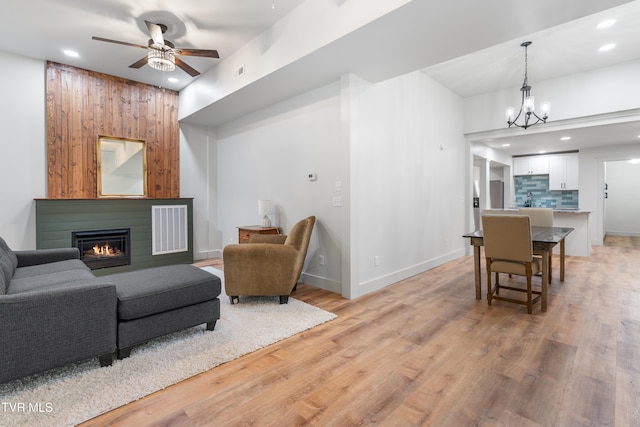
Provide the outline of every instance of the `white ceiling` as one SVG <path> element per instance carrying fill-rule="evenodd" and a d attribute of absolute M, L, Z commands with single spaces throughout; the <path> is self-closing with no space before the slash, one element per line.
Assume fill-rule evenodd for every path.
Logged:
<path fill-rule="evenodd" d="M 528 49 L 528 73 L 529 83 L 535 89 L 536 81 L 546 80 L 622 63 L 640 58 L 640 1 L 634 1 L 611 9 L 552 27 L 457 58 L 426 68 L 425 73 L 464 98 L 511 87 L 516 88 L 522 85 L 524 74 L 524 49 L 519 45 L 526 40 L 534 42 Z M 596 29 L 597 25 L 609 18 L 616 19 L 615 24 L 605 29 Z M 599 53 L 598 48 L 609 43 L 615 43 L 616 47 L 609 51 Z"/>
<path fill-rule="evenodd" d="M 203 74 L 223 59 L 260 34 L 305 0 L 182 0 L 173 2 L 158 0 L 17 0 L 3 2 L 2 9 L 3 21 L 0 27 L 0 51 L 9 52 L 37 59 L 49 60 L 121 77 L 132 80 L 178 90 L 195 80 L 179 68 L 169 73 L 162 73 L 145 66 L 139 69 L 132 69 L 127 67 L 145 56 L 146 52 L 142 49 L 92 40 L 92 35 L 146 46 L 150 38 L 144 21 L 165 24 L 168 28 L 164 38 L 173 42 L 177 48 L 217 49 L 221 59 L 201 58 L 189 56 L 180 58 Z M 72 58 L 64 54 L 65 48 L 79 52 L 80 57 Z M 167 82 L 168 77 L 178 78 L 177 83 Z"/>
<path fill-rule="evenodd" d="M 527 40 L 534 42 L 528 49 L 528 79 L 535 96 L 536 81 L 551 79 L 634 60 L 640 59 L 640 1 L 633 1 L 626 4 L 543 30 L 518 39 L 496 45 L 486 49 L 426 68 L 424 72 L 462 97 L 468 97 L 510 88 L 516 88 L 522 85 L 524 74 L 524 51 L 520 43 Z M 602 125 L 555 130 L 553 124 L 553 102 L 548 124 L 529 129 L 514 136 L 506 132 L 504 136 L 481 141 L 486 145 L 515 155 L 534 154 L 544 151 L 549 152 L 570 151 L 596 146 L 640 143 L 640 122 L 632 122 Z M 616 19 L 614 26 L 598 30 L 597 25 L 607 19 Z M 607 43 L 616 43 L 616 48 L 600 53 L 599 48 Z M 571 140 L 560 140 L 569 136 Z"/>
<path fill-rule="evenodd" d="M 345 73 L 354 73 L 374 82 L 419 69 L 463 97 L 521 85 L 524 71 L 522 40 L 534 41 L 529 50 L 529 80 L 535 94 L 536 81 L 567 75 L 640 58 L 640 1 L 608 0 L 538 0 L 512 6 L 503 0 L 459 0 L 444 2 L 414 0 L 396 11 L 331 44 L 225 99 L 192 118 L 195 122 L 217 124 L 309 89 L 335 80 Z M 349 0 L 186 0 L 171 2 L 159 0 L 22 0 L 3 3 L 3 23 L 0 27 L 0 50 L 28 57 L 59 62 L 142 82 L 179 90 L 195 80 L 179 69 L 164 75 L 145 66 L 140 69 L 127 68 L 146 54 L 142 49 L 91 40 L 95 36 L 146 45 L 149 38 L 144 20 L 166 24 L 169 28 L 164 38 L 183 48 L 218 49 L 221 59 L 183 57 L 185 61 L 203 74 L 305 1 L 334 1 L 340 4 Z M 628 143 L 640 133 L 640 129 L 628 124 L 577 130 L 567 149 L 610 143 Z M 531 130 L 522 135 L 509 137 L 510 153 L 532 152 L 559 138 L 564 129 L 556 134 Z M 616 17 L 617 24 L 605 30 L 595 30 L 595 25 L 607 17 Z M 618 44 L 614 50 L 604 53 L 597 52 L 597 47 L 610 42 Z M 65 57 L 64 48 L 79 52 L 80 58 Z M 162 80 L 169 75 L 179 78 L 177 84 Z M 501 149 L 502 140 L 485 142 Z"/>

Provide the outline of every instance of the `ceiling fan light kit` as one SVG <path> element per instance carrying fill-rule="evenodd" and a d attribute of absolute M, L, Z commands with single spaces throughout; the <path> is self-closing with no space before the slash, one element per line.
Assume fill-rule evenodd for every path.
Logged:
<path fill-rule="evenodd" d="M 528 62 L 527 49 L 532 43 L 531 41 L 527 41 L 520 44 L 525 50 L 525 71 L 524 80 L 521 89 L 520 88 L 522 98 L 519 112 L 515 116 L 515 110 L 512 106 L 506 109 L 506 119 L 509 127 L 514 126 L 525 129 L 539 123 L 546 123 L 550 110 L 550 102 L 544 102 L 541 106 L 541 117 L 535 113 L 535 103 L 534 96 L 531 95 L 531 87 L 528 83 L 528 73 L 527 75 Z M 523 114 L 524 111 L 524 124 L 518 124 L 517 121 Z M 536 120 L 531 123 L 529 122 L 534 119 Z"/>
<path fill-rule="evenodd" d="M 147 55 L 147 62 L 150 67 L 160 71 L 167 72 L 173 71 L 175 68 L 175 54 L 171 51 L 160 50 L 156 50 L 150 49 Z"/>

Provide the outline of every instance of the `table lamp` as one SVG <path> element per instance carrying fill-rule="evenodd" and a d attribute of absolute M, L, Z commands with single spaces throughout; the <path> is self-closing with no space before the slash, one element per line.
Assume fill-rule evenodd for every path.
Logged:
<path fill-rule="evenodd" d="M 271 227 L 271 221 L 268 215 L 271 213 L 271 200 L 258 200 L 258 207 L 259 215 L 262 217 L 261 222 L 261 227 Z"/>

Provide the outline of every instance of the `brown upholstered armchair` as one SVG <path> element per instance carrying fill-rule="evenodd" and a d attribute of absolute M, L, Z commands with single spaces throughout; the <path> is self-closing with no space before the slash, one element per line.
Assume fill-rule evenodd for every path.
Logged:
<path fill-rule="evenodd" d="M 290 293 L 294 290 L 302 271 L 310 239 L 315 222 L 315 216 L 311 216 L 295 224 L 284 240 L 282 236 L 263 236 L 252 238 L 249 244 L 232 244 L 225 247 L 223 253 L 225 284 L 225 290 L 232 304 L 239 303 L 239 296 L 280 296 L 280 304 L 287 303 Z"/>

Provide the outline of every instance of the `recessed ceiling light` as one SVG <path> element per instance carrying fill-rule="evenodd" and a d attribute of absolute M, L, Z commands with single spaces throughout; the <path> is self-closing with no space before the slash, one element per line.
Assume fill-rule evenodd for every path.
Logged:
<path fill-rule="evenodd" d="M 502 147 L 508 147 L 511 145 L 509 143 L 506 143 L 502 144 Z"/>
<path fill-rule="evenodd" d="M 616 20 L 614 19 L 608 19 L 604 21 L 603 21 L 598 24 L 596 28 L 598 29 L 602 29 L 610 27 L 615 24 Z"/>
<path fill-rule="evenodd" d="M 570 136 L 567 136 L 559 138 L 564 141 L 570 140 L 571 138 Z"/>
<path fill-rule="evenodd" d="M 64 49 L 64 54 L 71 57 L 79 57 L 79 56 L 78 52 L 71 50 L 67 50 L 69 49 L 65 50 Z"/>
<path fill-rule="evenodd" d="M 635 159 L 631 159 L 630 158 L 629 163 L 634 164 L 640 164 L 640 159 L 636 158 Z"/>
<path fill-rule="evenodd" d="M 615 43 L 612 43 L 604 45 L 599 48 L 599 51 L 602 52 L 608 51 L 613 49 L 617 46 L 616 45 Z"/>
<path fill-rule="evenodd" d="M 169 77 L 167 80 L 170 82 L 174 83 L 178 82 L 178 79 L 174 77 Z"/>
<path fill-rule="evenodd" d="M 546 153 L 546 150 L 542 150 L 537 153 L 542 154 Z"/>

